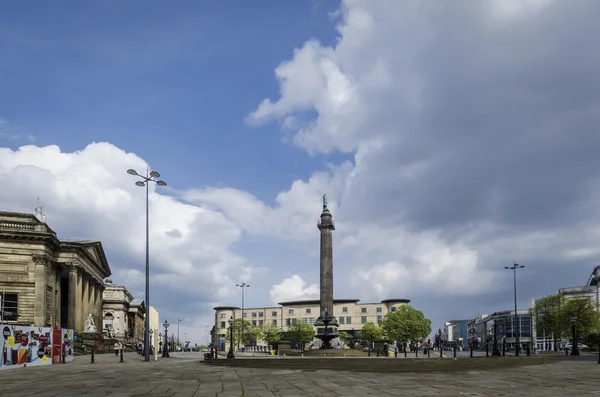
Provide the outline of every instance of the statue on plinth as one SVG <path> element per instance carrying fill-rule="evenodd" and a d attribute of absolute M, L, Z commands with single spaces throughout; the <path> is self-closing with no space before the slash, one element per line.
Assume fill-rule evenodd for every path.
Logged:
<path fill-rule="evenodd" d="M 97 329 L 91 313 L 89 313 L 85 323 L 84 330 L 85 333 L 96 333 L 97 331 Z"/>

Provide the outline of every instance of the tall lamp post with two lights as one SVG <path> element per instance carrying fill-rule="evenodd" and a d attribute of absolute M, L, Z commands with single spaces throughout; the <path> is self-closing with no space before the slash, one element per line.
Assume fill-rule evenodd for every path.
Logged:
<path fill-rule="evenodd" d="M 146 250 L 145 299 L 145 303 L 147 310 L 145 317 L 144 346 L 144 361 L 150 361 L 150 351 L 149 347 L 150 337 L 149 332 L 150 330 L 149 315 L 148 311 L 150 306 L 149 297 L 149 206 L 148 202 L 149 194 L 148 186 L 150 182 L 154 182 L 159 186 L 167 186 L 166 182 L 157 179 L 161 175 L 155 171 L 149 171 L 148 166 L 147 168 L 146 176 L 141 175 L 132 169 L 128 169 L 127 173 L 141 178 L 144 180 L 135 182 L 135 186 L 146 187 Z"/>
<path fill-rule="evenodd" d="M 517 310 L 517 291 L 516 274 L 516 270 L 525 267 L 524 265 L 520 265 L 516 263 L 512 266 L 506 266 L 505 269 L 509 270 L 513 270 L 514 280 L 514 300 L 515 312 L 514 319 L 513 330 L 515 337 L 515 346 L 516 344 L 515 356 L 519 356 L 520 346 L 520 336 L 519 321 Z"/>

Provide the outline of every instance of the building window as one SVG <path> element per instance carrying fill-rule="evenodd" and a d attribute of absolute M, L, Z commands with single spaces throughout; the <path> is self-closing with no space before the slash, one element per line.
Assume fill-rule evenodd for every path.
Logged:
<path fill-rule="evenodd" d="M 225 318 L 225 314 L 223 313 L 221 313 L 220 316 L 221 319 L 224 319 Z"/>
<path fill-rule="evenodd" d="M 306 314 L 310 314 L 311 312 L 311 308 L 306 308 Z"/>
<path fill-rule="evenodd" d="M 247 313 L 244 312 L 243 315 L 244 320 L 247 316 Z"/>
<path fill-rule="evenodd" d="M 259 326 L 263 326 L 263 320 L 259 320 L 259 322 L 258 320 Z"/>
<path fill-rule="evenodd" d="M 291 324 L 291 319 L 287 318 L 285 322 L 286 324 L 286 326 L 290 326 Z"/>
<path fill-rule="evenodd" d="M 259 318 L 262 318 L 264 313 L 263 312 L 259 312 L 258 315 Z"/>
<path fill-rule="evenodd" d="M 380 315 L 378 316 L 377 317 L 377 324 L 379 324 L 382 320 L 382 316 Z"/>
<path fill-rule="evenodd" d="M 397 307 L 396 309 L 396 307 L 392 307 L 391 310 L 391 312 L 396 312 Z"/>
<path fill-rule="evenodd" d="M 367 320 L 367 316 L 362 316 L 361 319 L 361 324 L 366 324 Z"/>
<path fill-rule="evenodd" d="M 7 321 L 18 321 L 18 294 L 14 293 L 5 293 L 2 301 L 3 311 L 3 319 Z M 0 293 L 0 299 L 2 296 Z"/>
<path fill-rule="evenodd" d="M 305 317 L 304 319 L 303 317 L 303 322 L 304 324 L 308 324 L 309 323 L 309 319 Z"/>
<path fill-rule="evenodd" d="M 257 313 L 255 312 L 252 313 L 252 318 L 257 318 Z"/>
<path fill-rule="evenodd" d="M 377 313 L 382 313 L 382 308 L 381 307 L 377 307 L 376 310 Z"/>
<path fill-rule="evenodd" d="M 347 313 L 348 311 L 348 307 L 343 307 L 342 310 L 342 312 Z"/>
<path fill-rule="evenodd" d="M 252 326 L 255 327 L 257 326 L 257 321 L 256 320 L 252 320 Z"/>
<path fill-rule="evenodd" d="M 344 324 L 344 319 L 345 319 L 344 317 L 340 317 L 339 319 L 339 323 L 340 325 Z"/>
<path fill-rule="evenodd" d="M 277 320 L 272 320 L 272 325 L 277 326 Z"/>
<path fill-rule="evenodd" d="M 352 317 L 348 316 L 346 318 L 346 324 L 351 324 L 351 318 Z"/>
<path fill-rule="evenodd" d="M 220 328 L 223 329 L 225 328 L 225 323 L 223 320 L 220 324 Z"/>
<path fill-rule="evenodd" d="M 309 318 L 309 324 L 311 324 L 311 325 L 315 323 L 315 319 L 316 318 L 313 317 Z"/>
<path fill-rule="evenodd" d="M 277 312 L 276 311 L 272 311 L 272 316 L 275 317 L 277 316 Z"/>
<path fill-rule="evenodd" d="M 109 329 L 113 326 L 113 318 L 114 320 L 112 313 L 108 312 L 104 315 L 103 324 L 103 328 L 108 330 Z"/>
<path fill-rule="evenodd" d="M 292 320 L 291 318 L 291 323 L 294 324 L 296 324 L 297 320 L 298 319 L 294 318 Z"/>
<path fill-rule="evenodd" d="M 294 313 L 294 309 L 289 309 L 288 312 L 289 315 L 293 315 Z"/>
<path fill-rule="evenodd" d="M 365 307 L 361 308 L 361 313 L 367 313 L 367 309 L 368 308 Z"/>

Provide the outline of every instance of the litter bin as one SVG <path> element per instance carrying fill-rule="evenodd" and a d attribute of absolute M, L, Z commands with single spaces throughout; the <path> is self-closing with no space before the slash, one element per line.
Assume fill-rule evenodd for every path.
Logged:
<path fill-rule="evenodd" d="M 241 350 L 241 352 L 245 352 L 245 347 L 242 347 Z"/>

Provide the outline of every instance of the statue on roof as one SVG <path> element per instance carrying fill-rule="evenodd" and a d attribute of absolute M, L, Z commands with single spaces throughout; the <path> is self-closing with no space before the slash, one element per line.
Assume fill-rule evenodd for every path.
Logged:
<path fill-rule="evenodd" d="M 323 210 L 326 210 L 327 208 L 327 197 L 325 193 L 323 196 Z"/>

